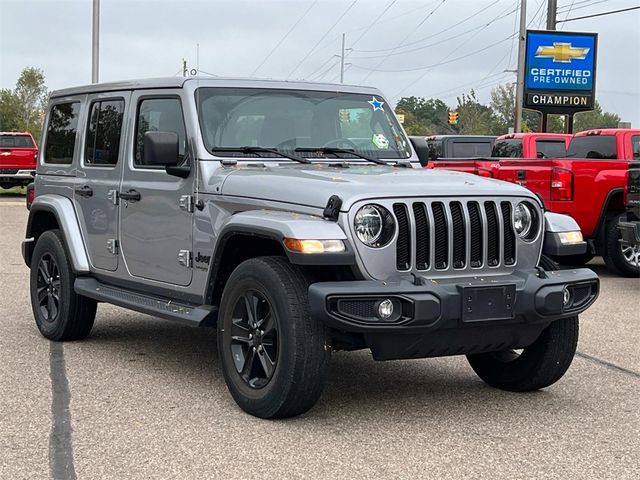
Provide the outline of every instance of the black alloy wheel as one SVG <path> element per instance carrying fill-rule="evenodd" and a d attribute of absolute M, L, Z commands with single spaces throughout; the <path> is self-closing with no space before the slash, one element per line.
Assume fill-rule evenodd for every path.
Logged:
<path fill-rule="evenodd" d="M 231 351 L 235 368 L 242 379 L 250 388 L 259 389 L 267 385 L 274 375 L 278 359 L 278 322 L 273 308 L 263 294 L 255 290 L 249 290 L 237 299 L 233 312 L 231 331 Z"/>
<path fill-rule="evenodd" d="M 36 288 L 37 286 L 37 299 L 42 317 L 46 321 L 50 323 L 56 320 L 60 312 L 60 286 L 61 284 L 59 268 L 54 258 L 49 254 L 44 254 L 40 260 L 37 269 Z"/>

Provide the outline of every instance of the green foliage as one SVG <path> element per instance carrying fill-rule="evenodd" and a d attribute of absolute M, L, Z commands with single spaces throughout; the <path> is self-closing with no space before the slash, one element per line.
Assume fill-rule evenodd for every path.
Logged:
<path fill-rule="evenodd" d="M 616 128 L 621 120 L 620 116 L 614 113 L 607 112 L 603 112 L 600 105 L 596 100 L 594 110 L 586 112 L 577 113 L 574 117 L 574 132 L 584 131 L 585 130 L 603 128 Z"/>
<path fill-rule="evenodd" d="M 450 134 L 456 133 L 467 134 L 482 134 L 501 135 L 506 133 L 514 126 L 515 82 L 503 85 L 499 85 L 492 90 L 488 106 L 481 104 L 473 90 L 457 98 L 457 108 L 451 108 L 439 99 L 426 99 L 418 97 L 402 97 L 396 107 L 396 112 L 405 114 L 404 127 L 409 135 Z M 595 110 L 575 115 L 574 132 L 594 128 L 616 127 L 620 117 L 616 114 L 602 111 L 601 107 L 596 101 Z M 538 132 L 541 125 L 541 117 L 537 111 L 523 110 L 522 131 Z M 564 115 L 548 115 L 547 132 L 563 133 L 564 129 Z M 459 124 L 452 126 L 447 124 L 449 110 L 456 110 L 459 114 Z"/>
<path fill-rule="evenodd" d="M 477 135 L 487 135 L 493 133 L 493 125 L 495 122 L 494 114 L 490 108 L 479 103 L 479 102 L 473 89 L 469 94 L 465 94 L 457 98 L 457 106 L 456 110 L 459 114 L 459 121 L 455 128 L 458 133 L 468 135 L 474 134 Z"/>
<path fill-rule="evenodd" d="M 27 67 L 22 71 L 20 76 L 17 80 L 15 89 L 0 89 L 0 131 L 29 131 L 39 143 L 44 112 L 48 99 L 48 92 L 46 86 L 44 73 L 39 68 Z"/>

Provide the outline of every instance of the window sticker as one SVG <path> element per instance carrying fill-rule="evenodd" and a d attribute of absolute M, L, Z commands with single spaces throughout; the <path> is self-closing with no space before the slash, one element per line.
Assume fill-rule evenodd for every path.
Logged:
<path fill-rule="evenodd" d="M 373 134 L 372 139 L 372 143 L 379 149 L 388 149 L 389 147 L 389 142 L 385 136 L 386 135 L 380 134 Z"/>
<path fill-rule="evenodd" d="M 373 111 L 382 110 L 384 109 L 382 108 L 385 102 L 380 101 L 374 96 L 372 96 L 372 100 L 367 102 L 372 106 L 373 110 Z"/>

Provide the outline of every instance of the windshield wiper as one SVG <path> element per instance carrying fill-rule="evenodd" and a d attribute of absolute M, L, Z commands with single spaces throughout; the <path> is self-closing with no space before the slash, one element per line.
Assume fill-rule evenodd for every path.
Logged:
<path fill-rule="evenodd" d="M 338 153 L 350 154 L 362 159 L 366 160 L 379 165 L 389 166 L 390 165 L 386 162 L 377 158 L 371 157 L 357 152 L 353 149 L 349 149 L 334 147 L 299 147 L 294 150 L 296 152 L 318 152 L 328 154 L 333 154 L 337 156 Z"/>
<path fill-rule="evenodd" d="M 258 146 L 245 146 L 241 147 L 215 147 L 211 148 L 211 152 L 236 152 L 250 154 L 255 154 L 266 153 L 270 153 L 305 164 L 310 164 L 312 162 L 304 158 L 294 155 L 285 153 L 275 148 L 262 147 Z"/>

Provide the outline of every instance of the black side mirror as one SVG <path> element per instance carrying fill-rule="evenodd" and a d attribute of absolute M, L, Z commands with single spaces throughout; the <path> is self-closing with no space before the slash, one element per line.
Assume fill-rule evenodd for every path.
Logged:
<path fill-rule="evenodd" d="M 417 155 L 420 162 L 423 167 L 427 165 L 429 161 L 430 157 L 429 151 L 430 151 L 429 145 L 424 137 L 410 136 L 409 138 L 415 150 Z"/>
<path fill-rule="evenodd" d="M 173 132 L 169 132 L 147 131 L 144 135 L 144 153 L 143 164 L 153 166 L 162 166 L 166 167 L 177 166 L 179 159 L 179 139 L 177 134 Z"/>

